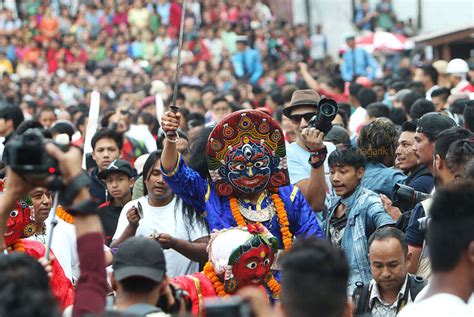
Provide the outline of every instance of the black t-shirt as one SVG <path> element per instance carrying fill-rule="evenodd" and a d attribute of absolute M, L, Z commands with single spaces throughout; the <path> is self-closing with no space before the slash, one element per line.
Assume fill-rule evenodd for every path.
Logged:
<path fill-rule="evenodd" d="M 115 206 L 109 201 L 99 206 L 99 215 L 104 229 L 105 239 L 105 245 L 109 246 L 115 233 L 119 218 L 121 212 L 124 206 Z"/>

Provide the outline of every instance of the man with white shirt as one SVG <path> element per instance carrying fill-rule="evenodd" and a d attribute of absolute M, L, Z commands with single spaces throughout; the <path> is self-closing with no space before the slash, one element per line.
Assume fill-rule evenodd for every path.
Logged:
<path fill-rule="evenodd" d="M 326 185 L 331 182 L 325 180 L 325 173 L 329 178 L 329 167 L 325 161 L 326 155 L 330 154 L 336 147 L 329 142 L 323 142 L 324 133 L 313 127 L 307 126 L 310 119 L 317 114 L 320 97 L 316 91 L 312 90 L 298 90 L 293 93 L 291 102 L 283 109 L 283 114 L 290 119 L 292 128 L 297 137 L 295 142 L 291 144 L 287 147 L 288 168 L 291 183 L 300 188 L 301 191 L 313 210 L 317 211 L 321 211 L 325 208 L 324 204 L 326 193 Z"/>
<path fill-rule="evenodd" d="M 76 241 L 75 228 L 74 224 L 67 223 L 59 217 L 55 217 L 58 222 L 53 232 L 51 248 L 56 258 L 62 267 L 67 278 L 74 283 L 79 279 L 80 272 L 79 267 L 79 261 L 76 249 Z M 34 233 L 28 239 L 40 242 L 46 245 L 49 232 L 51 229 L 51 215 L 50 211 L 53 204 L 53 193 L 45 187 L 36 187 L 30 192 L 30 196 L 33 209 L 33 215 Z"/>
<path fill-rule="evenodd" d="M 208 234 L 205 226 L 192 211 L 186 211 L 181 199 L 176 196 L 164 180 L 160 167 L 161 152 L 155 151 L 150 154 L 143 168 L 143 177 L 145 196 L 129 202 L 123 207 L 112 242 L 110 247 L 116 247 L 132 236 L 143 236 L 149 238 L 153 238 L 159 242 L 164 251 L 167 268 L 167 274 L 171 277 L 196 273 L 199 268 L 199 262 L 205 262 L 207 258 L 206 248 L 208 241 Z"/>
<path fill-rule="evenodd" d="M 428 226 L 428 244 L 430 252 L 432 271 L 432 276 L 425 292 L 421 294 L 416 303 L 409 305 L 401 312 L 400 317 L 423 317 L 452 316 L 461 317 L 474 316 L 474 309 L 468 302 L 474 291 L 474 211 L 472 207 L 474 203 L 473 193 L 474 185 L 473 181 L 466 181 L 457 184 L 453 184 L 436 192 L 430 211 L 430 219 Z"/>

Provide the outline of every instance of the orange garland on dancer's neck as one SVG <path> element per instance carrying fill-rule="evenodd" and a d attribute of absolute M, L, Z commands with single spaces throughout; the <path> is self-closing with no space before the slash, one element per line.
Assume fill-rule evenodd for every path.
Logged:
<path fill-rule="evenodd" d="M 25 251 L 24 242 L 20 239 L 19 239 L 11 245 L 11 250 L 14 252 L 20 252 L 24 253 Z M 8 248 L 7 249 L 8 251 Z"/>
<path fill-rule="evenodd" d="M 214 289 L 218 297 L 225 297 L 230 295 L 225 292 L 224 286 L 215 272 L 210 262 L 207 262 L 204 267 L 203 274 L 207 276 L 213 285 Z M 272 277 L 266 284 L 269 289 L 272 293 L 272 294 L 276 299 L 280 295 L 281 287 L 277 280 L 276 280 L 272 274 Z"/>
<path fill-rule="evenodd" d="M 66 211 L 62 206 L 58 206 L 56 211 L 56 215 L 61 219 L 66 222 L 70 224 L 74 224 L 74 216 L 73 216 Z"/>
<path fill-rule="evenodd" d="M 206 262 L 203 272 L 209 279 L 213 285 L 215 291 L 217 295 L 217 296 L 221 297 L 228 296 L 228 295 L 225 291 L 224 285 L 222 283 L 219 279 L 214 270 L 210 262 Z"/>
<path fill-rule="evenodd" d="M 283 244 L 286 251 L 292 248 L 292 235 L 289 229 L 289 223 L 287 214 L 283 202 L 279 196 L 277 189 L 276 192 L 271 196 L 276 209 L 281 231 Z M 242 227 L 245 227 L 247 224 L 239 209 L 237 198 L 231 196 L 230 201 L 230 205 L 232 214 L 237 224 Z"/>
<path fill-rule="evenodd" d="M 271 292 L 272 292 L 273 296 L 276 298 L 280 295 L 281 287 L 277 280 L 272 276 L 272 277 L 266 284 Z"/>

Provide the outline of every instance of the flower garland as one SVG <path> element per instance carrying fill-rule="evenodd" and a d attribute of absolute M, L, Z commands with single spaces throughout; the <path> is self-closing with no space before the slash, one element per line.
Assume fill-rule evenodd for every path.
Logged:
<path fill-rule="evenodd" d="M 280 224 L 282 236 L 283 243 L 286 251 L 288 251 L 292 246 L 292 235 L 289 228 L 289 221 L 287 215 L 287 214 L 284 208 L 284 204 L 282 200 L 279 196 L 278 191 L 277 191 L 273 194 L 272 195 L 272 199 L 275 205 L 277 211 L 278 219 Z"/>
<path fill-rule="evenodd" d="M 213 268 L 211 263 L 209 261 L 205 264 L 203 272 L 209 279 L 213 285 L 214 289 L 218 297 L 225 297 L 230 295 L 225 292 L 224 286 L 217 276 Z M 274 298 L 278 298 L 281 290 L 280 285 L 273 275 L 270 280 L 266 284 L 270 291 L 271 291 Z"/>
<path fill-rule="evenodd" d="M 205 264 L 203 272 L 209 279 L 213 285 L 215 291 L 217 295 L 217 296 L 221 297 L 228 296 L 228 295 L 225 291 L 224 286 L 217 276 L 210 262 L 209 261 Z"/>
<path fill-rule="evenodd" d="M 18 240 L 12 244 L 11 249 L 12 251 L 16 252 L 20 252 L 24 253 L 25 251 L 24 242 L 20 239 Z"/>
<path fill-rule="evenodd" d="M 67 212 L 62 206 L 58 206 L 56 212 L 56 214 L 58 217 L 59 218 L 66 222 L 70 224 L 73 224 L 74 222 L 74 217 Z"/>
<path fill-rule="evenodd" d="M 273 273 L 271 278 L 266 284 L 269 289 L 272 293 L 274 297 L 275 298 L 279 298 L 281 287 L 277 280 L 274 278 Z"/>
<path fill-rule="evenodd" d="M 284 204 L 277 191 L 271 195 L 274 204 L 276 208 L 278 218 L 280 226 L 284 248 L 288 251 L 292 246 L 292 235 L 289 229 L 289 223 L 286 211 L 285 212 Z M 237 224 L 242 227 L 245 227 L 247 224 L 239 209 L 237 198 L 231 196 L 230 201 L 230 205 L 232 214 Z"/>

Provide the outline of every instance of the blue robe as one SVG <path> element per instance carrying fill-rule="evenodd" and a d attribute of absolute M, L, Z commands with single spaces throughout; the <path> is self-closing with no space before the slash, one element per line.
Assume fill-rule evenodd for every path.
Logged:
<path fill-rule="evenodd" d="M 186 166 L 180 155 L 178 164 L 173 171 L 166 172 L 162 169 L 164 178 L 174 192 L 188 204 L 192 206 L 196 211 L 204 216 L 211 230 L 228 228 L 238 226 L 231 212 L 229 197 L 217 195 L 216 191 L 211 181 L 202 177 L 194 170 Z M 290 231 L 296 238 L 303 238 L 313 236 L 323 238 L 323 232 L 319 226 L 313 211 L 307 202 L 300 190 L 292 185 L 279 187 L 279 195 L 283 202 L 286 210 L 290 226 Z M 283 249 L 283 242 L 277 216 L 275 215 L 271 220 L 261 223 L 278 239 L 280 248 Z M 260 208 L 265 208 L 266 205 L 264 201 Z"/>

